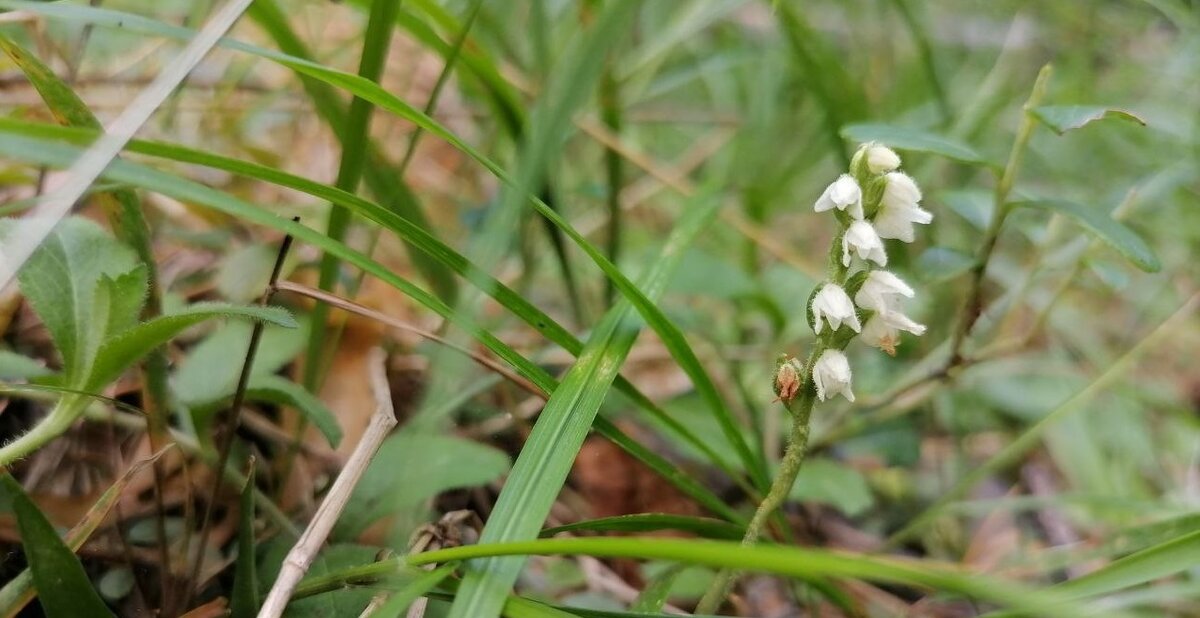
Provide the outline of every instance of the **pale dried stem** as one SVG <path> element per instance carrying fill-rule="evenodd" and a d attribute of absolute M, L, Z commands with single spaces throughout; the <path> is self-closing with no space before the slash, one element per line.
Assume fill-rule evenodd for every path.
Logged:
<path fill-rule="evenodd" d="M 338 476 L 307 528 L 285 558 L 279 574 L 260 611 L 259 618 L 277 618 L 282 615 L 296 587 L 304 576 L 344 510 L 354 488 L 363 476 L 368 465 L 396 423 L 386 372 L 386 356 L 380 348 L 371 350 L 370 374 L 372 390 L 376 401 L 376 409 L 362 438 L 348 459 L 345 467 Z"/>

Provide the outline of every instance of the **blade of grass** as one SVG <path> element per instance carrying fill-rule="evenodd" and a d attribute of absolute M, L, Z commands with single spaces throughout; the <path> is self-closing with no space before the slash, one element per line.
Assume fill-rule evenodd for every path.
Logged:
<path fill-rule="evenodd" d="M 608 312 L 594 332 L 584 350 L 547 403 L 515 463 L 481 536 L 481 544 L 535 538 L 557 495 L 599 407 L 639 331 L 636 315 L 630 302 L 623 301 Z M 451 618 L 487 618 L 499 614 L 524 562 L 521 558 L 490 558 L 474 565 L 467 571 L 449 614 Z M 719 202 L 711 200 L 691 207 L 676 225 L 660 254 L 643 278 L 646 291 L 652 297 L 658 296 L 684 251 L 715 215 Z"/>
<path fill-rule="evenodd" d="M 432 233 L 432 229 L 418 200 L 401 177 L 392 170 L 373 142 L 365 143 L 370 152 L 365 164 L 364 179 L 371 193 L 395 212 L 427 232 Z M 274 0 L 257 0 L 248 11 L 248 16 L 256 22 L 285 54 L 305 61 L 313 55 L 291 28 L 288 19 Z M 347 139 L 343 132 L 347 122 L 347 114 L 334 90 L 327 84 L 304 74 L 299 74 L 301 84 L 321 117 L 344 145 Z M 413 252 L 412 257 L 415 266 L 443 300 L 452 303 L 457 293 L 456 283 L 446 269 L 420 252 Z"/>
<path fill-rule="evenodd" d="M 706 538 L 729 540 L 740 540 L 745 529 L 724 521 L 705 518 L 655 513 L 643 513 L 587 520 L 542 530 L 539 537 L 551 537 L 562 532 L 590 531 L 601 532 L 615 531 L 628 532 L 642 532 L 664 530 L 679 530 L 693 533 Z"/>
<path fill-rule="evenodd" d="M 344 125 L 340 132 L 342 151 L 335 187 L 356 194 L 367 156 L 370 120 L 373 108 L 371 103 L 356 96 L 351 101 Z M 396 14 L 399 10 L 400 0 L 373 0 L 366 28 L 358 72 L 358 77 L 378 83 L 386 61 Z M 327 365 L 328 352 L 337 346 L 338 332 L 331 335 L 327 332 L 329 307 L 318 302 L 313 308 L 309 340 L 304 367 L 303 383 L 311 392 L 317 392 Z M 329 237 L 339 241 L 343 240 L 350 224 L 351 212 L 334 204 L 329 214 L 326 232 Z M 326 291 L 334 291 L 339 269 L 339 262 L 336 256 L 325 252 L 320 260 L 318 287 Z"/>
<path fill-rule="evenodd" d="M 550 317 L 535 307 L 514 291 L 489 276 L 452 249 L 396 214 L 378 205 L 331 187 L 270 168 L 168 144 L 135 140 L 129 145 L 132 151 L 229 171 L 290 188 L 339 203 L 393 231 L 453 270 L 465 276 L 524 321 L 573 355 L 579 354 L 584 345 Z M 660 456 L 629 439 L 607 421 L 599 418 L 596 429 L 655 470 L 670 471 L 666 478 L 674 480 L 682 491 L 695 498 L 715 513 L 736 521 L 741 518 L 721 500 L 701 485 L 693 481 Z M 739 472 L 682 423 L 675 419 L 622 376 L 617 377 L 616 387 L 636 405 L 651 414 L 682 439 L 706 455 L 712 463 L 727 473 L 736 482 L 743 483 Z M 88 132 L 32 123 L 21 123 L 0 117 L 0 131 L 32 136 L 52 136 L 86 144 Z M 547 379 L 537 384 L 550 392 L 556 382 L 547 375 Z M 40 150 L 50 153 L 50 145 L 38 141 Z M 544 372 L 530 364 L 529 371 Z"/>
<path fill-rule="evenodd" d="M 251 618 L 258 613 L 260 598 L 256 568 L 255 536 L 254 461 L 252 456 L 247 467 L 246 482 L 241 492 L 239 508 L 240 525 L 238 530 L 237 541 L 238 554 L 235 563 L 234 581 L 231 597 L 230 612 L 231 618 Z"/>
<path fill-rule="evenodd" d="M 689 377 L 718 420 L 723 432 L 742 460 L 754 483 L 760 490 L 770 485 L 764 461 L 751 451 L 726 408 L 714 384 L 680 330 L 651 302 L 593 245 L 543 201 L 530 194 L 510 191 L 511 199 L 528 200 L 535 210 L 549 220 L 579 246 L 632 303 L 661 338 L 673 357 Z M 342 88 L 414 123 L 442 139 L 477 161 L 503 182 L 511 187 L 529 187 L 528 179 L 522 180 L 521 174 L 537 176 L 541 168 L 519 172 L 516 177 L 509 175 L 497 164 L 447 130 L 440 124 L 369 81 L 309 61 L 229 40 L 228 47 L 270 59 L 331 85 Z M 121 23 L 126 30 L 140 29 L 152 34 L 175 37 L 187 36 L 188 30 L 119 12 L 73 7 L 69 11 L 47 10 L 46 6 L 11 0 L 0 0 L 0 7 L 16 7 L 55 16 L 106 24 Z M 488 249 L 475 256 L 478 263 L 491 263 L 482 257 L 494 252 Z M 541 140 L 554 139 L 558 134 L 546 135 L 544 130 Z M 557 112 L 558 120 L 564 115 Z"/>

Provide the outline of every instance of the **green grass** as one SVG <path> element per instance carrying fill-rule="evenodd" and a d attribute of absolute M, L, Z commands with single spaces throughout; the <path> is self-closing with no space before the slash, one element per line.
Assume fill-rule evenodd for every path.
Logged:
<path fill-rule="evenodd" d="M 387 617 L 427 601 L 429 616 L 623 616 L 693 607 L 718 570 L 758 570 L 779 582 L 774 590 L 793 613 L 871 615 L 921 607 L 997 615 L 1195 615 L 1200 609 L 1194 570 L 1195 370 L 1200 177 L 1200 8 L 1185 0 L 1086 4 L 917 0 L 867 2 L 354 0 L 343 3 L 260 1 L 111 165 L 21 274 L 21 305 L 2 304 L 0 444 L 7 475 L 0 516 L 11 511 L 29 569 L 0 564 L 0 616 L 38 600 L 46 615 L 178 610 L 185 599 L 227 598 L 236 615 L 253 615 L 370 411 L 330 393 L 355 382 L 343 354 L 366 341 L 389 351 L 404 438 L 446 444 L 445 452 L 395 471 L 378 460 L 366 476 L 437 500 L 393 500 L 386 516 L 327 541 L 288 615 L 357 615 L 371 602 Z M 887 241 L 888 267 L 917 290 L 905 309 L 929 331 L 903 340 L 893 358 L 854 343 L 848 349 L 857 402 L 823 401 L 813 411 L 810 462 L 759 545 L 737 544 L 774 477 L 791 420 L 771 389 L 777 356 L 804 358 L 819 344 L 804 316 L 830 246 L 831 219 L 811 205 L 866 140 L 896 148 L 935 217 L 912 244 Z M 133 94 L 204 27 L 209 5 L 0 1 L 0 8 L 26 17 L 0 24 L 0 214 L 16 218 L 33 205 L 40 180 L 72 165 Z M 234 396 L 227 385 L 180 384 L 178 368 L 199 346 L 237 366 L 245 348 L 212 322 L 232 318 L 307 326 L 301 334 L 275 334 L 249 390 L 233 461 L 218 510 L 235 533 L 210 536 L 204 581 L 165 580 L 137 554 L 95 551 L 134 543 L 176 569 L 190 562 L 213 476 L 212 417 Z M 526 383 L 518 388 L 443 345 L 407 339 L 281 292 L 270 309 L 240 304 L 262 292 L 254 248 L 274 248 L 285 234 L 296 240 L 286 275 L 358 301 L 507 366 Z M 142 465 L 133 447 L 148 430 L 156 449 L 172 442 L 136 515 L 111 507 Z M 67 491 L 77 523 L 45 497 L 84 465 L 110 491 L 96 500 Z M 463 547 L 409 549 L 413 532 L 460 508 L 479 516 L 478 530 L 444 520 L 431 540 Z M 488 470 L 453 470 L 457 444 L 487 452 Z M 603 585 L 605 568 L 636 574 L 641 590 Z M 366 488 L 353 499 L 375 518 L 377 497 Z M 749 595 L 719 612 L 759 612 Z M 500 478 L 489 485 L 461 488 L 456 478 Z M 245 287 L 246 298 L 225 298 L 230 280 Z M 627 537 L 670 530 L 690 538 Z M 53 527 L 80 524 L 61 540 Z M 592 137 L 600 125 L 618 142 Z"/>

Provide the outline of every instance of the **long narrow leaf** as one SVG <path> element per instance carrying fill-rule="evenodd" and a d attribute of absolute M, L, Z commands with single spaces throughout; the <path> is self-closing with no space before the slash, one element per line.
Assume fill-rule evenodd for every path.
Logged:
<path fill-rule="evenodd" d="M 630 303 L 622 301 L 607 314 L 595 331 L 577 360 L 545 406 L 518 458 L 481 536 L 482 544 L 535 538 L 557 495 L 597 411 L 638 333 L 638 324 Z M 473 565 L 466 574 L 450 613 L 451 618 L 486 618 L 498 615 L 524 561 L 519 558 L 491 558 Z M 653 297 L 660 294 L 684 251 L 716 213 L 717 201 L 692 206 L 684 215 L 666 242 L 659 257 L 643 278 L 646 293 Z"/>
<path fill-rule="evenodd" d="M 753 453 L 735 426 L 712 380 L 679 330 L 626 276 L 564 219 L 537 197 L 525 193 L 522 198 L 575 242 L 633 304 L 663 341 L 672 356 L 689 377 L 717 418 L 726 437 L 734 447 L 758 487 L 765 488 L 769 481 L 764 461 Z M 235 41 L 225 41 L 227 47 L 272 60 L 332 86 L 340 88 L 415 123 L 470 156 L 507 184 L 528 189 L 533 178 L 512 177 L 497 164 L 417 109 L 368 80 L 289 55 L 273 52 Z M 52 16 L 113 26 L 118 24 L 125 29 L 176 38 L 186 38 L 191 31 L 127 13 L 78 6 L 66 7 L 9 0 L 0 0 L 0 7 L 20 8 Z M 548 137 L 538 136 L 529 139 L 540 141 Z"/>
<path fill-rule="evenodd" d="M 112 616 L 112 613 L 98 595 L 77 557 L 63 542 L 50 523 L 24 492 L 20 485 L 11 475 L 4 473 L 0 478 L 0 489 L 11 503 L 17 519 L 17 526 L 43 610 L 49 618 L 69 618 L 81 616 Z"/>

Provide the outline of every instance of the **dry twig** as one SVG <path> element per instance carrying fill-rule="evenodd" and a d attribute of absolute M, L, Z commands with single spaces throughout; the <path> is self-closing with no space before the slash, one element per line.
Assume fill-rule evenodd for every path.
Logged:
<path fill-rule="evenodd" d="M 345 507 L 355 486 L 362 477 L 368 465 L 396 423 L 386 372 L 386 359 L 382 349 L 376 348 L 371 351 L 372 359 L 371 384 L 376 403 L 375 412 L 361 440 L 348 459 L 345 467 L 335 481 L 309 525 L 284 560 L 281 570 L 260 611 L 259 618 L 277 618 L 282 615 L 296 587 L 314 560 Z"/>

